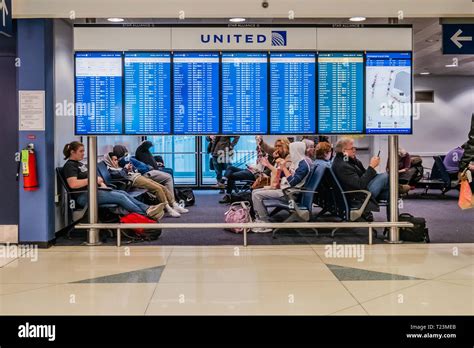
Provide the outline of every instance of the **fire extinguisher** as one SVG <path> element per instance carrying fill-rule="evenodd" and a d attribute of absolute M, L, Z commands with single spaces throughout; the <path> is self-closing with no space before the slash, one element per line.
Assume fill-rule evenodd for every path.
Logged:
<path fill-rule="evenodd" d="M 37 166 L 36 161 L 36 155 L 34 149 L 34 144 L 29 143 L 26 148 L 22 149 L 21 153 L 21 157 L 23 180 L 24 191 L 33 191 L 38 190 Z"/>

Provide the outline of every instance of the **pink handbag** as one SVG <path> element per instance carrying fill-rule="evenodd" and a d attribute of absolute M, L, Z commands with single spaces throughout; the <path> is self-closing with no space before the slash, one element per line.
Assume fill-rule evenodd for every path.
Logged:
<path fill-rule="evenodd" d="M 225 223 L 244 223 L 253 222 L 250 213 L 250 203 L 247 201 L 238 202 L 232 203 L 228 210 L 225 213 Z M 242 233 L 244 228 L 226 228 L 226 230 L 236 233 Z"/>

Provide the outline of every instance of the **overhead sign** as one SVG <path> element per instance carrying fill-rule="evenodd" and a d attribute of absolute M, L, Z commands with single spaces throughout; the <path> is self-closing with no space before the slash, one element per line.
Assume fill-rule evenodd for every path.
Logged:
<path fill-rule="evenodd" d="M 316 28 L 242 28 L 238 27 L 222 28 L 210 28 L 203 27 L 199 28 L 172 28 L 172 49 L 193 49 L 232 50 L 285 50 L 292 49 L 296 50 L 316 48 Z"/>
<path fill-rule="evenodd" d="M 474 54 L 474 43 L 473 39 L 474 35 L 474 24 L 443 24 L 443 54 L 466 54 L 470 55 Z"/>
<path fill-rule="evenodd" d="M 0 0 L 0 34 L 2 34 L 6 36 L 11 37 L 13 33 L 12 24 L 12 17 L 11 0 Z"/>

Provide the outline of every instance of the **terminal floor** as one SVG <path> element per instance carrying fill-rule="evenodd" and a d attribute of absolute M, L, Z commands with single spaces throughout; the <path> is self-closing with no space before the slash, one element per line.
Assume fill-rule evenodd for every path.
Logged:
<path fill-rule="evenodd" d="M 59 246 L 39 250 L 37 257 L 0 258 L 0 315 L 43 315 L 104 314 L 117 315 L 232 314 L 333 315 L 474 315 L 474 244 L 445 244 L 361 245 L 356 256 L 350 253 L 330 253 L 326 245 L 288 245 L 236 247 L 232 246 L 136 246 L 112 247 Z"/>
<path fill-rule="evenodd" d="M 400 211 L 426 218 L 432 243 L 474 243 L 474 209 L 463 211 L 457 206 L 458 191 L 452 191 L 443 196 L 437 190 L 430 191 L 431 195 L 421 195 L 422 191 L 418 190 L 402 200 L 403 206 Z M 249 245 L 288 245 L 311 244 L 327 244 L 335 241 L 342 244 L 361 243 L 368 243 L 368 234 L 367 229 L 344 229 L 336 232 L 336 236 L 334 239 L 329 236 L 330 230 L 321 230 L 318 237 L 311 231 L 303 231 L 284 230 L 279 234 L 277 239 L 273 239 L 271 234 L 261 234 L 249 233 L 248 238 Z M 174 230 L 165 230 L 158 241 L 142 243 L 139 245 L 242 245 L 243 239 L 241 234 L 235 234 L 224 230 L 210 229 L 200 229 Z M 189 208 L 191 212 L 178 219 L 165 217 L 164 222 L 223 222 L 226 209 L 228 209 L 228 205 L 219 204 L 220 195 L 215 191 L 196 191 L 196 205 Z M 71 234 L 72 240 L 62 236 L 57 238 L 57 246 L 79 245 L 85 241 L 85 230 L 77 230 Z M 379 221 L 385 221 L 385 208 L 379 213 L 375 213 L 375 219 Z M 374 239 L 374 243 L 384 243 L 382 233 L 379 233 L 379 239 Z M 116 241 L 110 238 L 105 245 L 113 245 Z"/>

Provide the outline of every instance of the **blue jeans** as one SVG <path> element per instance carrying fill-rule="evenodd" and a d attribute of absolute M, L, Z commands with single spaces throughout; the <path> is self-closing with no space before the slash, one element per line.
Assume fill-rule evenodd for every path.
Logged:
<path fill-rule="evenodd" d="M 223 175 L 223 173 L 227 168 L 229 164 L 227 163 L 220 163 L 217 156 L 213 156 L 212 158 L 214 170 L 216 174 L 216 176 L 217 182 L 221 182 Z"/>
<path fill-rule="evenodd" d="M 116 204 L 131 213 L 146 214 L 146 212 L 149 207 L 149 205 L 143 203 L 132 197 L 124 191 L 120 190 L 111 190 L 113 191 L 99 189 L 97 193 L 97 198 L 99 206 L 103 204 Z M 76 199 L 76 203 L 81 206 L 85 206 L 88 201 L 88 193 L 81 193 Z"/>
<path fill-rule="evenodd" d="M 371 192 L 372 196 L 376 201 L 385 200 L 387 201 L 387 220 L 390 221 L 390 195 L 389 174 L 387 173 L 383 173 L 381 174 L 377 174 L 369 183 L 367 189 Z"/>

